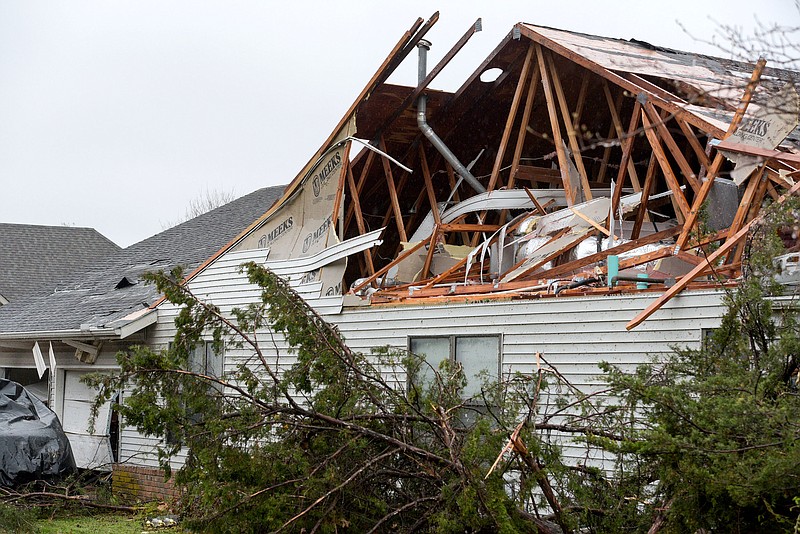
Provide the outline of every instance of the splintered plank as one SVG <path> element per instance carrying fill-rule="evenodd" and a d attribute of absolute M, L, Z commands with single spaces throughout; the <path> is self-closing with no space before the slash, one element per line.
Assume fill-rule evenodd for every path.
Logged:
<path fill-rule="evenodd" d="M 607 236 L 610 236 L 610 232 L 606 229 L 580 211 L 571 206 L 568 208 L 577 216 L 589 224 L 601 233 Z"/>
<path fill-rule="evenodd" d="M 541 204 L 528 187 L 523 187 L 526 193 L 532 202 L 535 206 L 537 211 L 540 215 L 546 215 L 545 207 Z"/>

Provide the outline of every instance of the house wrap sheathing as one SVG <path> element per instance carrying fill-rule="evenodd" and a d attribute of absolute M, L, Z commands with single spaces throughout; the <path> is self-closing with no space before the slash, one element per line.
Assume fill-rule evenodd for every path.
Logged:
<path fill-rule="evenodd" d="M 706 332 L 720 324 L 723 290 L 740 276 L 743 240 L 766 198 L 779 202 L 794 191 L 800 156 L 797 151 L 797 72 L 665 49 L 640 41 L 611 39 L 519 23 L 455 93 L 432 90 L 437 75 L 481 27 L 478 20 L 436 65 L 427 65 L 427 34 L 439 15 L 424 22 L 421 18 L 405 33 L 331 133 L 270 210 L 188 277 L 185 283 L 199 298 L 211 301 L 225 313 L 259 299 L 259 289 L 248 283 L 238 266 L 252 260 L 282 275 L 325 320 L 335 325 L 353 349 L 368 352 L 372 347 L 429 348 L 444 344 L 458 360 L 461 342 L 465 366 L 491 373 L 534 372 L 540 355 L 586 394 L 599 388 L 597 363 L 605 360 L 630 369 L 678 346 L 699 347 Z M 175 307 L 164 301 L 147 313 L 157 318 L 141 332 L 149 345 L 166 346 L 175 335 Z M 155 467 L 154 440 L 122 428 L 119 461 Z M 417 87 L 394 86 L 385 81 L 404 59 L 420 62 Z M 218 369 L 232 371 L 253 355 L 231 347 L 213 358 Z M 279 367 L 295 361 L 279 335 L 265 350 Z M 798 244 L 790 238 L 785 259 L 787 282 L 795 276 Z M 567 451 L 578 462 L 594 454 L 574 446 Z"/>

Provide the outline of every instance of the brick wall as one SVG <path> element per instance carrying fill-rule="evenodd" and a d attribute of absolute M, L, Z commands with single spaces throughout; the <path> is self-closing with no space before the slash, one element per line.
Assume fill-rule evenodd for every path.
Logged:
<path fill-rule="evenodd" d="M 123 502 L 134 503 L 139 502 L 162 501 L 171 502 L 177 499 L 179 494 L 174 485 L 174 478 L 165 481 L 164 472 L 159 469 L 135 466 L 119 463 L 113 465 L 112 476 L 112 492 Z"/>

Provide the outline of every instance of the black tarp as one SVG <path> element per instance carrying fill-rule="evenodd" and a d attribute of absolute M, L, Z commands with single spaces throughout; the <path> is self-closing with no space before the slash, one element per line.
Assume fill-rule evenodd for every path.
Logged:
<path fill-rule="evenodd" d="M 65 474 L 75 469 L 75 464 L 69 442 L 56 415 L 37 398 L 16 382 L 0 379 L 0 486 L 10 486 L 36 479 L 46 478 Z"/>

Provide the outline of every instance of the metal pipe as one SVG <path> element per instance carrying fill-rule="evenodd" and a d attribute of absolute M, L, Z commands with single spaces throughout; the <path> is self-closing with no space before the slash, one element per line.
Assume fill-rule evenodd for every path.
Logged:
<path fill-rule="evenodd" d="M 557 295 L 563 290 L 567 289 L 571 289 L 590 284 L 595 283 L 601 281 L 597 278 L 594 277 L 586 279 L 580 278 L 574 280 L 569 283 L 562 286 L 558 286 L 553 294 Z"/>
<path fill-rule="evenodd" d="M 643 277 L 621 276 L 614 276 L 610 278 L 610 284 L 612 287 L 617 285 L 617 282 L 622 281 L 653 284 L 663 284 L 667 287 L 670 287 L 675 284 L 675 278 L 655 278 Z"/>
<path fill-rule="evenodd" d="M 417 122 L 420 130 L 436 149 L 452 166 L 455 172 L 461 177 L 478 193 L 485 193 L 486 189 L 470 172 L 458 159 L 433 130 L 427 122 L 426 117 L 426 111 L 427 97 L 423 94 L 417 99 Z M 418 42 L 417 46 L 419 51 L 418 77 L 420 85 L 425 80 L 427 73 L 427 52 L 430 48 L 431 43 L 423 39 Z"/>

